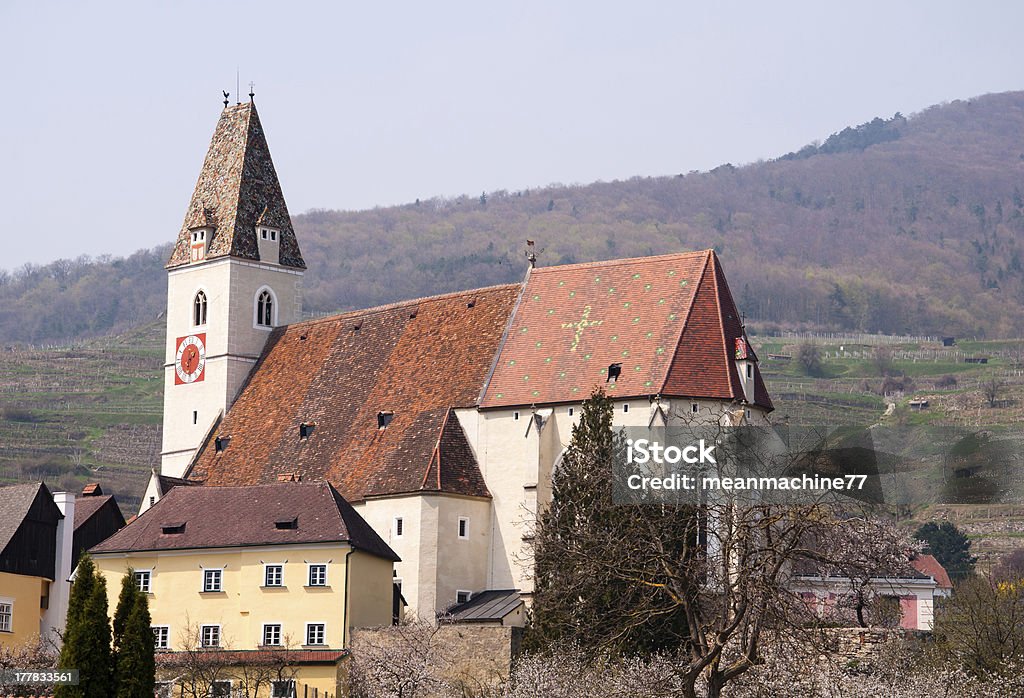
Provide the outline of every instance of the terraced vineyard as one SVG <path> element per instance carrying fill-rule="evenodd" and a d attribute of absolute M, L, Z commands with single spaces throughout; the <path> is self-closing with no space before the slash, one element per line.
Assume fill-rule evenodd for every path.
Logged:
<path fill-rule="evenodd" d="M 159 463 L 162 388 L 163 322 L 156 322 L 117 336 L 68 347 L 34 349 L 6 348 L 0 355 L 0 482 L 44 480 L 54 488 L 78 491 L 85 482 L 99 481 L 107 492 L 115 493 L 126 515 L 136 510 L 151 468 Z"/>
<path fill-rule="evenodd" d="M 984 462 L 980 476 L 988 474 L 1001 489 L 994 502 L 983 504 L 930 503 L 907 506 L 900 513 L 909 527 L 931 520 L 951 520 L 971 537 L 981 567 L 992 564 L 1008 551 L 1024 545 L 1024 502 L 1020 483 L 1024 475 L 1024 347 L 1024 340 L 980 341 L 958 341 L 954 347 L 944 347 L 940 341 L 878 336 L 820 336 L 756 337 L 752 339 L 766 383 L 776 405 L 773 421 L 807 425 L 951 426 L 965 433 L 989 433 L 1010 446 L 1001 462 Z M 823 357 L 818 375 L 809 376 L 798 361 L 801 344 L 816 343 Z M 938 488 L 943 483 L 925 482 L 924 487 Z"/>

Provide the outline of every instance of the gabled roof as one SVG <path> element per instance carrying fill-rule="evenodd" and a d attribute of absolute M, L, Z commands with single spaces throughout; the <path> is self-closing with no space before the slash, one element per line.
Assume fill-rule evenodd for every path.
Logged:
<path fill-rule="evenodd" d="M 51 506 L 55 509 L 50 492 L 42 482 L 29 483 L 9 486 L 0 488 L 0 556 L 2 554 L 29 514 L 41 492 L 48 499 Z M 58 509 L 57 514 L 58 519 L 63 518 Z"/>
<path fill-rule="evenodd" d="M 83 525 L 102 508 L 112 502 L 114 507 L 118 509 L 113 495 L 103 495 L 101 496 L 92 495 L 76 498 L 74 512 L 74 528 L 77 529 Z"/>
<path fill-rule="evenodd" d="M 284 470 L 311 480 L 330 480 L 350 502 L 374 495 L 434 491 L 483 497 L 490 496 L 452 408 L 475 406 L 521 286 L 507 285 L 428 298 L 276 328 L 246 385 L 220 425 L 200 451 L 189 478 L 215 486 L 274 481 Z M 378 428 L 379 412 L 394 412 L 386 428 Z M 229 446 L 218 452 L 213 443 L 217 437 L 230 437 Z M 300 437 L 300 424 L 312 427 L 305 439 Z"/>
<path fill-rule="evenodd" d="M 305 267 L 261 124 L 254 103 L 250 102 L 224 108 L 221 113 L 180 232 L 167 266 L 171 268 L 190 263 L 191 230 L 200 227 L 214 227 L 206 254 L 207 259 L 229 256 L 243 259 L 260 260 L 256 232 L 257 223 L 279 229 L 279 259 L 264 261 L 300 269 Z"/>
<path fill-rule="evenodd" d="M 239 487 L 176 487 L 152 507 L 117 533 L 91 549 L 91 553 L 174 550 L 332 542 L 348 542 L 355 548 L 394 561 L 400 559 L 331 485 L 320 483 L 280 483 Z M 179 533 L 164 532 L 170 527 L 183 527 Z M 278 523 L 293 522 L 295 527 L 279 527 Z"/>
<path fill-rule="evenodd" d="M 739 400 L 745 398 L 734 358 L 735 339 L 746 337 L 717 255 L 708 251 L 533 269 L 480 403 L 483 408 L 582 401 L 600 384 L 614 398 L 660 395 Z M 755 365 L 755 404 L 773 408 Z M 620 364 L 621 372 L 616 380 L 608 382 L 610 365 Z"/>
<path fill-rule="evenodd" d="M 911 564 L 916 571 L 932 578 L 936 581 L 938 589 L 952 589 L 952 583 L 947 572 L 943 566 L 934 556 L 929 554 L 919 553 L 911 560 Z"/>

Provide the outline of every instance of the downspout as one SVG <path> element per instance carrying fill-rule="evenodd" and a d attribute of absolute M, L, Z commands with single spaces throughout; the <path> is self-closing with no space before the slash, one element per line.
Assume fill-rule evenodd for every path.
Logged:
<path fill-rule="evenodd" d="M 342 643 L 343 650 L 348 648 L 348 629 L 350 621 L 349 575 L 349 556 L 356 551 L 350 544 L 350 548 L 345 557 L 344 603 L 344 617 Z"/>

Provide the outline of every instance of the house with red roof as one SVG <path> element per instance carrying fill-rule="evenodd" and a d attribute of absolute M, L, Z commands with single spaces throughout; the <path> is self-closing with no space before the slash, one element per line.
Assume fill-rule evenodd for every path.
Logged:
<path fill-rule="evenodd" d="M 305 266 L 255 106 L 251 101 L 223 109 L 169 262 L 162 464 L 143 500 L 144 510 L 179 483 L 236 487 L 287 480 L 331 482 L 402 560 L 396 563 L 396 583 L 413 611 L 428 617 L 487 590 L 517 590 L 528 600 L 533 585 L 529 546 L 533 520 L 551 496 L 550 476 L 569 440 L 582 403 L 599 386 L 614 399 L 616 425 L 627 426 L 730 422 L 762 423 L 773 408 L 719 257 L 711 250 L 629 259 L 525 269 L 522 283 L 474 289 L 305 321 L 301 320 L 301 280 Z"/>

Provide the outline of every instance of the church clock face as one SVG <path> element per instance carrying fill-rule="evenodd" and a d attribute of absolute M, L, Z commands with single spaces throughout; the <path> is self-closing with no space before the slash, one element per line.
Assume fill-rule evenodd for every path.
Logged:
<path fill-rule="evenodd" d="M 187 384 L 202 381 L 205 375 L 206 349 L 205 344 L 206 334 L 202 333 L 177 338 L 176 343 L 175 374 L 175 385 Z"/>

